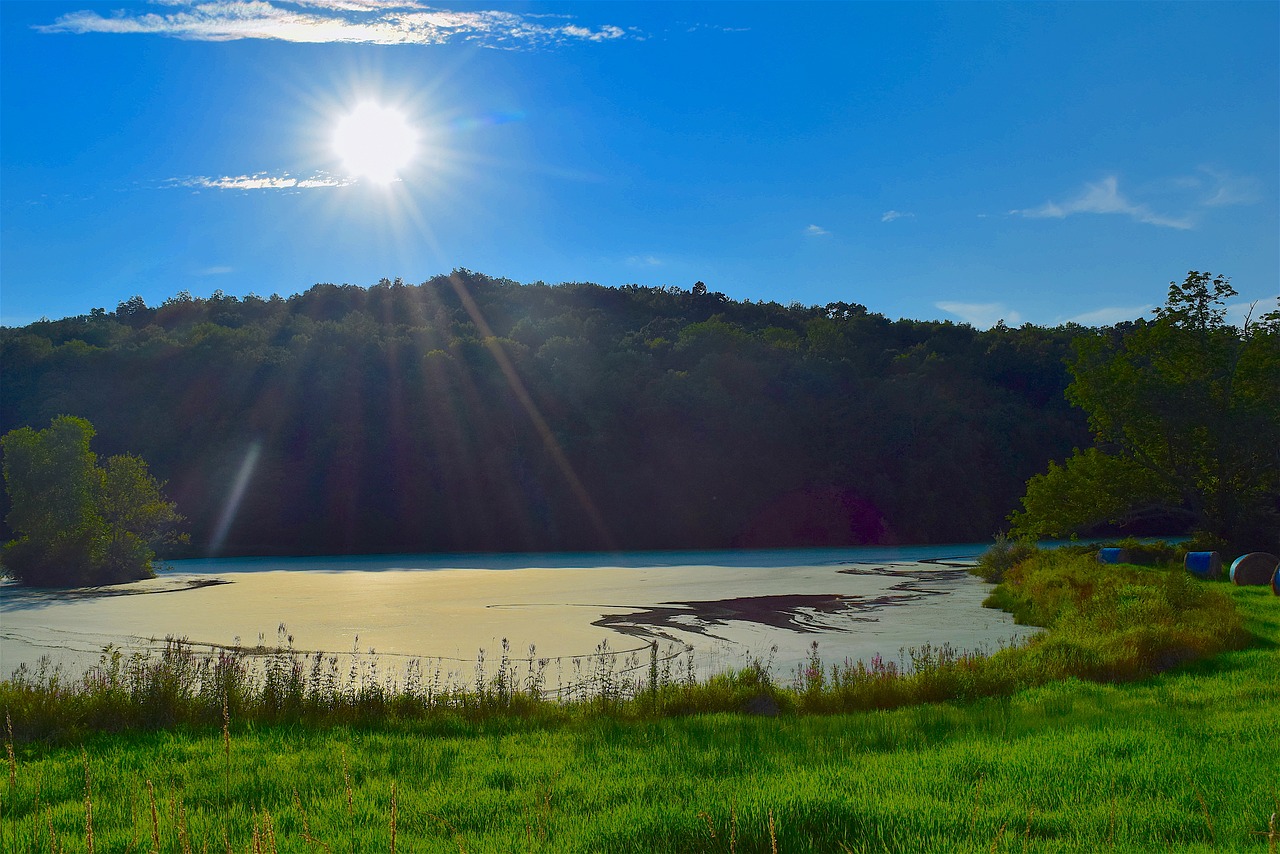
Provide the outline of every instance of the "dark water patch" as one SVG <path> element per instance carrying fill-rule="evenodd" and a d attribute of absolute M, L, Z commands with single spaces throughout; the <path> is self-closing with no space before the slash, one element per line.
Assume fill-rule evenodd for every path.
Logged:
<path fill-rule="evenodd" d="M 967 570 L 975 566 L 978 562 L 973 558 L 958 556 L 951 557 L 929 558 L 917 561 L 920 563 L 957 568 L 961 568 Z"/>
<path fill-rule="evenodd" d="M 677 630 L 723 641 L 712 629 L 735 622 L 745 622 L 804 634 L 830 631 L 836 628 L 818 619 L 824 616 L 837 616 L 853 622 L 876 622 L 878 618 L 860 613 L 894 603 L 882 601 L 885 597 L 868 598 L 835 594 L 740 596 L 721 600 L 669 603 L 628 614 L 611 614 L 603 616 L 591 624 L 631 636 L 648 639 L 676 640 L 671 631 Z"/>
<path fill-rule="evenodd" d="M 876 565 L 855 565 L 836 570 L 841 574 L 899 578 L 904 579 L 892 585 L 891 590 L 901 593 L 928 595 L 945 595 L 951 591 L 934 589 L 934 585 L 943 584 L 955 585 L 968 577 L 968 564 L 941 564 L 957 568 L 944 570 L 903 567 L 899 568 Z M 912 595 L 901 602 L 897 600 L 883 604 L 901 604 L 921 597 Z"/>
<path fill-rule="evenodd" d="M 839 594 L 803 594 L 736 597 L 717 600 L 672 602 L 625 614 L 606 614 L 591 624 L 643 639 L 678 640 L 671 632 L 679 631 L 724 641 L 713 629 L 733 623 L 747 623 L 804 634 L 852 630 L 852 623 L 879 622 L 873 612 L 892 607 L 907 605 L 929 597 L 948 595 L 956 585 L 968 577 L 967 569 L 944 570 L 886 566 L 882 563 L 848 566 L 837 571 L 844 574 L 897 578 L 887 593 L 875 596 L 855 596 Z"/>
<path fill-rule="evenodd" d="M 3 591 L 3 610 L 25 610 L 41 608 L 68 602 L 114 598 L 118 597 L 182 592 L 231 583 L 227 578 L 193 578 L 175 582 L 162 587 L 110 586 L 62 589 L 38 588 L 26 588 L 15 585 L 6 585 Z"/>

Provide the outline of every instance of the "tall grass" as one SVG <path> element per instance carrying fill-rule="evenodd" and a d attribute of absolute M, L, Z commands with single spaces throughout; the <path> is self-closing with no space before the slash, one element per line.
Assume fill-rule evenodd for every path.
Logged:
<path fill-rule="evenodd" d="M 1037 551 L 1005 572 L 1004 581 L 995 588 L 985 604 L 1011 612 L 1018 623 L 1046 627 L 1046 634 L 1024 648 L 999 654 L 1005 669 L 1026 678 L 1053 679 L 1073 676 L 1105 682 L 1141 678 L 1226 650 L 1243 648 L 1251 637 L 1223 585 L 1199 581 L 1181 569 L 1167 566 L 1101 565 L 1087 555 L 1060 550 Z"/>
<path fill-rule="evenodd" d="M 458 722 L 450 732 L 418 720 L 370 728 L 277 726 L 232 728 L 231 800 L 224 799 L 224 748 L 220 734 L 172 731 L 96 735 L 81 747 L 18 746 L 17 787 L 5 793 L 0 847 L 7 851 L 89 851 L 88 809 L 98 851 L 468 851 L 1182 851 L 1266 851 L 1280 770 L 1269 713 L 1280 697 L 1263 675 L 1277 663 L 1275 650 L 1256 649 L 1236 654 L 1218 672 L 1170 674 L 1147 682 L 1107 685 L 1070 680 L 1021 693 L 1014 698 L 833 716 L 791 716 L 773 720 L 722 714 L 630 722 L 599 716 L 558 726 L 505 730 L 489 721 Z"/>

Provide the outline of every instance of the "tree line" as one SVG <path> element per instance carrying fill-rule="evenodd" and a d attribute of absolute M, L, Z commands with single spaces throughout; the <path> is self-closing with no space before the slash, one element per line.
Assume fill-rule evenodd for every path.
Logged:
<path fill-rule="evenodd" d="M 139 453 L 188 522 L 187 554 L 242 554 L 695 548 L 974 541 L 1006 527 L 1029 478 L 1093 441 L 1088 417 L 1066 399 L 1073 340 L 1140 331 L 1142 322 L 1096 331 L 1076 326 L 975 329 L 963 324 L 888 319 L 852 302 L 814 306 L 733 300 L 698 283 L 691 288 L 521 283 L 460 270 L 415 285 L 385 279 L 370 288 L 323 283 L 290 298 L 177 295 L 153 307 L 137 296 L 108 311 L 0 330 L 0 431 L 49 425 L 60 414 L 91 421 L 104 454 Z M 1125 530 L 1135 533 L 1181 521 L 1176 512 L 1154 512 Z M 1122 525 L 1136 521 L 1114 515 L 1087 524 Z"/>

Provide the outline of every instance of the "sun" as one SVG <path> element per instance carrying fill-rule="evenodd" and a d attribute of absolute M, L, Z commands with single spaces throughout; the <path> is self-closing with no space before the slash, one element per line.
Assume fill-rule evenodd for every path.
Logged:
<path fill-rule="evenodd" d="M 371 102 L 362 102 L 336 123 L 333 135 L 333 150 L 342 161 L 345 169 L 351 175 L 385 185 L 398 180 L 401 172 L 413 162 L 418 150 L 419 134 L 402 111 Z"/>

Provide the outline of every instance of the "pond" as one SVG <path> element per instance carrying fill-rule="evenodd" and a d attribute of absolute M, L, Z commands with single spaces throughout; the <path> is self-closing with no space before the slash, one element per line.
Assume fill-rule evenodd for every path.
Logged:
<path fill-rule="evenodd" d="M 986 545 L 967 545 L 828 549 L 580 554 L 422 555 L 218 559 L 173 561 L 154 579 L 110 587 L 63 591 L 26 589 L 0 581 L 0 672 L 6 676 L 22 663 L 32 667 L 43 656 L 77 674 L 95 662 L 106 643 L 130 653 L 154 649 L 168 636 L 187 639 L 197 646 L 290 646 L 301 652 L 374 655 L 393 663 L 413 656 L 452 664 L 461 672 L 483 649 L 490 662 L 498 658 L 505 638 L 512 658 L 528 657 L 531 644 L 538 658 L 563 659 L 589 655 L 603 644 L 611 651 L 644 650 L 655 640 L 663 652 L 693 648 L 701 675 L 762 661 L 783 677 L 807 659 L 814 641 L 826 664 L 873 658 L 900 661 L 906 648 L 947 644 L 964 650 L 990 650 L 1035 631 L 1014 625 L 1008 614 L 980 607 L 990 587 L 965 570 Z"/>

